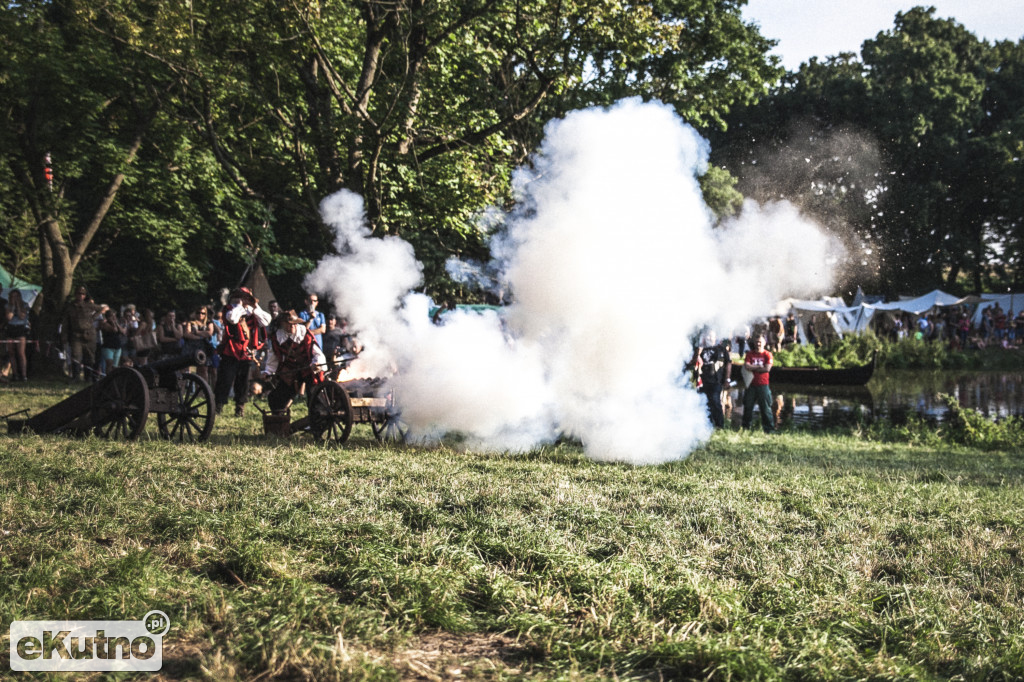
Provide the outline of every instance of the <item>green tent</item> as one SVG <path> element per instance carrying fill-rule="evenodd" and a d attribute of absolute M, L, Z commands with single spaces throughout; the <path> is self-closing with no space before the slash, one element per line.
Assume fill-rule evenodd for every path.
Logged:
<path fill-rule="evenodd" d="M 42 287 L 38 285 L 32 284 L 22 279 L 12 275 L 0 264 L 0 286 L 1 294 L 4 299 L 8 299 L 8 292 L 13 289 L 19 290 L 26 304 L 31 305 L 41 291 Z"/>

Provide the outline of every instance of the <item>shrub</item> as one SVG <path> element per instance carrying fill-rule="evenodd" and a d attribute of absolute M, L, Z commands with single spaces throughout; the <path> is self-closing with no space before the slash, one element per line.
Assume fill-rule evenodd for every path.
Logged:
<path fill-rule="evenodd" d="M 947 395 L 940 396 L 950 410 L 948 421 L 943 430 L 947 440 L 963 445 L 989 450 L 1010 450 L 1020 452 L 1024 447 L 1024 419 L 1013 417 L 999 421 L 993 421 L 976 410 L 962 408 L 955 397 Z"/>
<path fill-rule="evenodd" d="M 952 350 L 947 343 L 912 338 L 895 341 L 881 338 L 870 332 L 851 334 L 826 346 L 797 345 L 786 348 L 773 355 L 778 366 L 814 366 L 829 369 L 848 367 L 864 364 L 877 354 L 878 367 L 893 369 L 962 369 L 1019 370 L 1024 367 L 1024 353 L 995 348 L 968 351 Z"/>
<path fill-rule="evenodd" d="M 955 398 L 946 394 L 940 397 L 950 411 L 945 421 L 939 422 L 909 410 L 899 410 L 864 427 L 855 427 L 854 434 L 881 442 L 902 443 L 913 445 L 937 447 L 951 444 L 962 445 L 988 451 L 1024 451 L 1024 419 L 1013 417 L 996 422 L 976 410 L 963 408 Z"/>

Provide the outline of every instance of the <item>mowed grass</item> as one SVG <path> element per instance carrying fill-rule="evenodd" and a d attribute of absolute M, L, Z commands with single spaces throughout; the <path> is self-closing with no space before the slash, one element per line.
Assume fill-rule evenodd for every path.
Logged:
<path fill-rule="evenodd" d="M 820 434 L 719 433 L 687 461 L 654 467 L 597 464 L 569 444 L 517 455 L 462 452 L 449 448 L 379 447 L 361 426 L 344 449 L 322 449 L 301 435 L 288 440 L 263 438 L 255 412 L 243 419 L 222 418 L 209 443 L 183 446 L 152 440 L 130 443 L 43 436 L 0 437 L 0 677 L 8 673 L 8 631 L 11 620 L 136 619 L 155 608 L 171 615 L 161 674 L 140 679 L 806 679 L 1024 679 L 1024 458 L 1021 454 L 886 444 Z M 63 388 L 0 392 L 0 414 L 24 404 L 49 405 Z"/>

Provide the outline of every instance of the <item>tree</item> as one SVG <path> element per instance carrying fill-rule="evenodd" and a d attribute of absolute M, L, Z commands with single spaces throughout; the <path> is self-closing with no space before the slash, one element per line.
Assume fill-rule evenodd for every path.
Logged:
<path fill-rule="evenodd" d="M 401 234 L 413 242 L 432 282 L 438 278 L 448 254 L 482 255 L 482 236 L 472 217 L 485 206 L 506 201 L 510 170 L 525 160 L 540 138 L 543 123 L 572 109 L 638 94 L 670 100 L 690 120 L 717 122 L 734 102 L 751 101 L 779 71 L 764 55 L 772 45 L 740 18 L 741 2 L 706 3 L 694 0 L 654 3 L 528 0 L 479 0 L 450 3 L 404 0 L 397 2 L 295 2 L 283 7 L 229 3 L 216 18 L 208 16 L 197 22 L 198 51 L 210 57 L 196 69 L 201 75 L 192 85 L 193 120 L 239 187 L 268 199 L 279 222 L 286 213 L 309 252 L 322 253 L 330 243 L 315 215 L 318 199 L 344 186 L 363 196 L 373 230 Z M 287 162 L 273 168 L 292 171 L 291 177 L 271 175 L 263 155 L 287 155 Z M 278 242 L 284 247 L 291 237 L 279 233 Z M 250 38 L 255 32 L 262 36 L 258 46 Z"/>
<path fill-rule="evenodd" d="M 77 44 L 73 36 L 61 30 L 60 7 L 46 3 L 22 3 L 5 6 L 1 14 L 6 77 L 0 85 L 4 103 L 3 158 L 38 231 L 44 304 L 53 320 L 71 289 L 73 277 L 124 181 L 124 167 L 133 160 L 141 143 L 142 126 L 132 125 L 136 112 L 125 100 L 111 100 L 100 90 L 83 86 L 92 84 L 97 72 L 85 72 L 84 56 L 96 57 L 87 45 Z M 52 187 L 46 177 L 46 160 L 54 149 L 62 175 Z M 84 191 L 63 179 L 85 176 L 104 179 Z M 80 152 L 83 146 L 92 146 L 92 164 Z M 69 229 L 69 221 L 79 224 Z"/>
<path fill-rule="evenodd" d="M 242 252 L 259 248 L 271 276 L 290 271 L 295 279 L 332 246 L 317 211 L 321 199 L 344 186 L 364 196 L 370 223 L 377 233 L 403 234 L 426 265 L 429 289 L 444 288 L 443 263 L 449 255 L 483 256 L 486 235 L 474 219 L 483 208 L 507 202 L 511 170 L 528 159 L 547 120 L 584 105 L 606 104 L 626 95 L 664 98 L 690 120 L 716 125 L 734 103 L 752 101 L 781 70 L 765 54 L 772 45 L 741 19 L 742 0 L 663 0 L 653 3 L 594 0 L 465 0 L 449 3 L 432 0 L 288 0 L 284 3 L 195 0 L 185 3 L 142 3 L 126 0 L 25 0 L 0 8 L 3 119 L 0 184 L 18 183 L 18 200 L 4 205 L 4 216 L 30 216 L 37 234 L 48 312 L 54 317 L 75 280 L 94 282 L 118 299 L 144 292 L 149 302 L 161 302 L 159 291 L 143 289 L 146 278 L 169 284 L 178 299 L 199 296 L 238 273 Z M 46 152 L 52 153 L 55 180 L 51 191 L 42 172 Z M 730 205 L 727 176 L 714 180 L 723 207 Z"/>
<path fill-rule="evenodd" d="M 982 102 L 989 54 L 986 45 L 954 20 L 934 18 L 935 9 L 916 8 L 896 15 L 894 29 L 865 42 L 862 52 L 865 66 L 870 72 L 871 89 L 869 96 L 876 131 L 886 151 L 886 160 L 890 169 L 880 228 L 887 241 L 889 281 L 917 291 L 941 283 L 950 267 L 962 263 L 965 254 L 972 251 L 976 266 L 984 257 L 966 237 L 981 217 L 969 211 L 971 193 L 978 188 L 953 184 L 965 178 L 958 172 L 965 149 L 983 118 Z"/>
<path fill-rule="evenodd" d="M 739 192 L 762 203 L 778 200 L 790 201 L 822 225 L 844 243 L 849 259 L 839 279 L 840 289 L 855 288 L 857 283 L 877 278 L 877 248 L 873 241 L 872 218 L 877 209 L 881 162 L 880 152 L 866 121 L 858 112 L 863 112 L 868 86 L 861 63 L 851 54 L 842 54 L 820 63 L 816 58 L 802 65 L 797 73 L 787 75 L 769 96 L 751 106 L 740 108 L 729 117 L 727 130 L 711 134 L 712 158 L 737 174 Z"/>
<path fill-rule="evenodd" d="M 1020 182 L 1018 129 L 1022 109 L 1020 44 L 1004 43 L 994 46 L 979 40 L 954 20 L 934 18 L 934 9 L 917 8 L 896 15 L 894 28 L 863 44 L 861 61 L 849 54 L 820 63 L 814 59 L 789 76 L 766 100 L 729 118 L 732 126 L 716 156 L 741 177 L 740 188 L 761 198 L 791 198 L 820 220 L 840 231 L 829 215 L 842 215 L 848 250 L 861 256 L 848 276 L 849 286 L 868 283 L 892 295 L 942 286 L 956 289 L 964 272 L 970 274 L 970 288 L 979 291 L 1020 279 Z"/>
<path fill-rule="evenodd" d="M 115 295 L 123 301 L 138 294 L 138 282 L 146 278 L 149 303 L 163 303 L 183 291 L 206 292 L 208 269 L 194 266 L 194 253 L 217 254 L 210 242 L 237 227 L 238 216 L 224 216 L 225 212 L 242 212 L 233 195 L 224 195 L 219 170 L 199 140 L 177 122 L 175 115 L 187 71 L 174 62 L 174 33 L 182 23 L 111 11 L 111 6 L 63 0 L 9 4 L 0 11 L 6 77 L 0 84 L 3 100 L 2 163 L 19 190 L 10 203 L 12 214 L 30 215 L 38 238 L 39 268 L 43 286 L 44 335 L 53 327 L 74 281 L 96 282 L 102 295 Z M 45 158 L 52 158 L 53 183 L 47 182 L 43 166 Z"/>

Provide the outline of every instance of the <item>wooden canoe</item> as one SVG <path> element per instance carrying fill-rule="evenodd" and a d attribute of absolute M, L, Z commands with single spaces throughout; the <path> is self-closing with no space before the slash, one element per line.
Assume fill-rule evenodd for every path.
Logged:
<path fill-rule="evenodd" d="M 825 369 L 817 367 L 787 367 L 773 366 L 770 372 L 770 382 L 774 384 L 805 385 L 827 385 L 862 386 L 868 383 L 872 376 L 877 362 L 873 357 L 870 362 L 860 366 L 840 369 Z M 743 367 L 742 362 L 733 362 L 731 374 L 731 379 L 741 386 L 744 385 L 742 374 Z"/>

